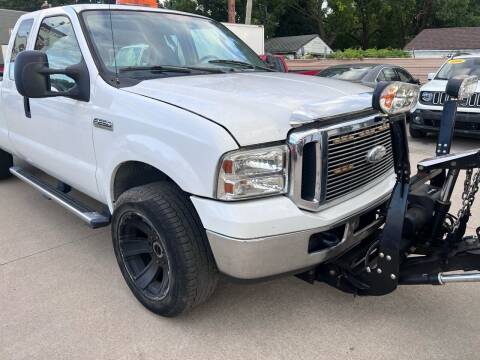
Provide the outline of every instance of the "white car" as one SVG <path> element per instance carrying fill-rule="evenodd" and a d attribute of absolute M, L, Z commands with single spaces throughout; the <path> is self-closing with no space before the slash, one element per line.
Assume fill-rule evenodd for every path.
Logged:
<path fill-rule="evenodd" d="M 430 81 L 421 87 L 419 99 L 417 105 L 410 122 L 410 132 L 411 136 L 417 138 L 426 136 L 430 132 L 438 132 L 440 127 L 441 115 L 444 104 L 448 97 L 445 92 L 445 88 L 449 79 L 458 75 L 474 75 L 480 77 L 480 56 L 468 55 L 456 57 L 447 60 L 437 72 L 427 75 Z M 477 85 L 476 92 L 469 98 L 461 102 L 458 109 L 455 127 L 455 133 L 472 136 L 480 136 L 480 85 Z"/>
<path fill-rule="evenodd" d="M 272 72 L 249 47 L 218 23 L 201 16 L 158 9 L 100 5 L 78 5 L 48 9 L 23 15 L 13 30 L 6 59 L 6 75 L 0 85 L 0 179 L 14 174 L 94 227 L 111 225 L 114 250 L 122 273 L 133 293 L 148 309 L 165 316 L 174 316 L 207 299 L 215 288 L 220 273 L 237 279 L 251 280 L 304 272 L 346 251 L 370 237 L 383 225 L 381 214 L 395 181 L 388 119 L 372 108 L 372 88 L 335 80 Z M 68 191 L 73 188 L 97 201 L 99 206 L 87 206 Z M 38 169 L 59 181 L 53 183 L 35 174 Z M 26 50 L 17 46 L 26 42 Z"/>

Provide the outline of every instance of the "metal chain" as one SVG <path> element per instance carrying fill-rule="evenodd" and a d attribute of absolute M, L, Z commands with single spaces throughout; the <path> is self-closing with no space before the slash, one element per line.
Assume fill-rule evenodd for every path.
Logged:
<path fill-rule="evenodd" d="M 476 193 L 478 192 L 480 184 L 480 168 L 473 176 L 473 169 L 468 169 L 466 172 L 466 176 L 464 184 L 464 190 L 462 194 L 462 207 L 459 209 L 455 223 L 453 224 L 451 232 L 453 233 L 458 230 L 459 225 L 461 220 L 465 214 L 469 214 L 472 206 L 474 202 Z"/>

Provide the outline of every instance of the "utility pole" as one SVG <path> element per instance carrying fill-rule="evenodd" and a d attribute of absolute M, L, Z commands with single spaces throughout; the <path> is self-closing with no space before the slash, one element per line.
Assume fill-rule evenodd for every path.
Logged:
<path fill-rule="evenodd" d="M 235 10 L 235 0 L 228 0 L 228 22 L 231 23 L 235 23 L 235 15 L 236 11 Z"/>
<path fill-rule="evenodd" d="M 247 0 L 246 7 L 246 13 L 245 24 L 251 25 L 252 9 L 252 0 Z"/>

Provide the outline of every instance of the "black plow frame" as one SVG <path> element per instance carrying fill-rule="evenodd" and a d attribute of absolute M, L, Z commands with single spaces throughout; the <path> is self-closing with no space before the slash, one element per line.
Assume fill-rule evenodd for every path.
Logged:
<path fill-rule="evenodd" d="M 466 225 L 472 215 L 468 212 L 460 220 L 450 215 L 451 199 L 454 188 L 461 170 L 480 169 L 480 149 L 457 154 L 450 154 L 454 130 L 457 107 L 460 100 L 452 96 L 445 104 L 436 149 L 436 157 L 422 161 L 418 165 L 418 173 L 412 177 L 409 159 L 409 147 L 404 114 L 389 117 L 396 181 L 385 216 L 385 224 L 381 230 L 348 252 L 317 267 L 309 273 L 309 277 L 329 284 L 343 291 L 360 295 L 384 295 L 392 292 L 400 285 L 418 285 L 422 284 L 441 285 L 451 282 L 480 282 L 480 255 L 479 228 L 476 236 L 465 236 Z M 454 227 L 448 225 L 457 220 L 460 226 Z M 456 274 L 443 274 L 452 271 L 461 271 Z"/>

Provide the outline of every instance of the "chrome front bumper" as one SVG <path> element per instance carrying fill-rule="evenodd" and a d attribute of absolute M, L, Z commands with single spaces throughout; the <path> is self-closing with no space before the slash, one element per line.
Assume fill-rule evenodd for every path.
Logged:
<path fill-rule="evenodd" d="M 358 228 L 360 216 L 376 208 L 388 199 L 383 199 L 381 203 L 357 215 L 342 223 L 320 228 L 252 239 L 239 239 L 226 236 L 207 230 L 207 235 L 219 270 L 225 274 L 238 279 L 257 279 L 307 269 L 326 261 L 350 249 L 375 232 L 383 223 L 384 219 L 380 218 L 361 228 Z M 309 253 L 309 242 L 312 235 L 327 231 L 341 225 L 345 226 L 343 237 L 337 245 L 320 251 Z"/>

